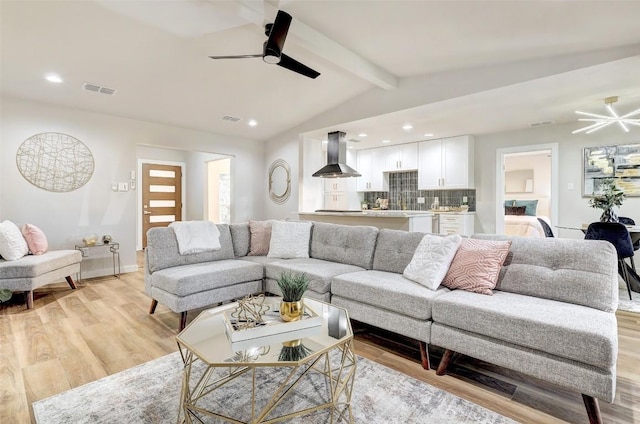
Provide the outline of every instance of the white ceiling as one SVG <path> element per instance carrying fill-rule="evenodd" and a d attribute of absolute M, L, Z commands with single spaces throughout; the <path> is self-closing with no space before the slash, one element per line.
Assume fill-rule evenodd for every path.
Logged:
<path fill-rule="evenodd" d="M 502 2 L 478 1 L 335 1 L 283 0 L 279 3 L 247 0 L 225 1 L 1 1 L 1 95 L 53 103 L 81 109 L 221 133 L 254 140 L 266 140 L 370 90 L 393 90 L 411 78 L 458 70 L 638 44 L 640 37 L 640 1 L 524 1 Z M 640 108 L 640 57 L 635 57 L 401 111 L 385 116 L 319 129 L 310 135 L 320 137 L 328 131 L 339 129 L 356 138 L 359 131 L 369 134 L 357 147 L 375 145 L 384 137 L 397 142 L 421 140 L 426 131 L 437 137 L 460 134 L 479 134 L 521 128 L 537 121 L 572 122 L 575 108 L 604 113 L 604 97 L 620 95 L 616 108 L 623 113 Z M 322 73 L 318 79 L 312 80 L 256 59 L 211 61 L 209 55 L 260 53 L 265 36 L 261 25 L 274 17 L 278 6 L 294 16 L 284 52 Z M 85 81 L 118 90 L 113 97 L 81 90 Z M 54 86 L 42 79 L 47 72 L 58 72 L 66 82 Z M 413 132 L 405 132 L 399 127 L 408 121 L 414 125 Z M 241 117 L 238 123 L 221 120 L 226 115 Z M 249 118 L 260 122 L 254 129 L 247 125 Z"/>

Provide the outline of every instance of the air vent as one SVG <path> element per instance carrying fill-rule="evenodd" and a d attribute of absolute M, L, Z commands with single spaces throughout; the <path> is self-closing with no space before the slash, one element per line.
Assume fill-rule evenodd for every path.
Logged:
<path fill-rule="evenodd" d="M 100 86 L 95 84 L 88 83 L 84 83 L 82 87 L 84 90 L 103 94 L 108 95 L 113 95 L 116 93 L 116 89 L 109 88 Z"/>
<path fill-rule="evenodd" d="M 528 125 L 531 127 L 537 127 L 546 126 L 550 125 L 555 124 L 555 121 L 541 121 L 539 122 L 529 123 Z"/>
<path fill-rule="evenodd" d="M 226 115 L 222 117 L 222 120 L 234 122 L 237 122 L 241 120 L 241 118 L 233 116 L 227 115 Z"/>

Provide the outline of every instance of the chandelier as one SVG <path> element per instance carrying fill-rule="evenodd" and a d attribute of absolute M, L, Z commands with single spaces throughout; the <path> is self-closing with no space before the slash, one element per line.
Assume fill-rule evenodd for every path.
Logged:
<path fill-rule="evenodd" d="M 627 125 L 633 125 L 640 126 L 640 119 L 630 117 L 640 114 L 640 108 L 623 116 L 619 116 L 617 112 L 613 109 L 612 104 L 618 101 L 618 96 L 612 96 L 604 99 L 605 104 L 610 116 L 578 111 L 575 113 L 589 117 L 587 118 L 579 118 L 578 121 L 585 122 L 591 122 L 591 124 L 585 127 L 579 129 L 572 132 L 574 134 L 582 132 L 589 134 L 603 128 L 615 123 L 618 123 L 625 132 L 629 132 Z"/>

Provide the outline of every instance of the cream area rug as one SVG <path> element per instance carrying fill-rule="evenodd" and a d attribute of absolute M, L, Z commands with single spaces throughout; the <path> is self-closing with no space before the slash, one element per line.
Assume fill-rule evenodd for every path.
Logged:
<path fill-rule="evenodd" d="M 33 403 L 32 405 L 37 424 L 120 423 L 175 423 L 177 419 L 183 366 L 178 352 Z M 408 423 L 516 423 L 508 418 L 372 361 L 359 357 L 351 402 L 355 422 L 371 424 Z M 225 387 L 216 401 L 223 402 L 227 411 L 243 412 L 250 409 L 250 404 L 245 401 L 238 401 L 249 386 L 249 373 L 245 373 L 248 379 L 244 383 L 238 378 L 238 383 L 229 389 Z M 291 402 L 313 401 L 319 392 L 314 384 L 298 384 L 299 391 Z M 331 422 L 329 414 L 325 412 L 285 421 L 291 423 L 315 424 Z M 266 375 L 262 386 L 265 393 L 269 393 L 268 385 L 273 378 Z M 222 421 L 206 421 L 216 423 Z"/>
<path fill-rule="evenodd" d="M 629 299 L 629 295 L 626 284 L 624 282 L 620 277 L 619 279 L 619 297 L 618 310 L 640 313 L 640 293 L 631 290 L 632 300 Z"/>

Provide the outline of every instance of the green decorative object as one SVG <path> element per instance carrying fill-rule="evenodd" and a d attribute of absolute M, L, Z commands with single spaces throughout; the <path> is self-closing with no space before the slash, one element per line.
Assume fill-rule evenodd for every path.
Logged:
<path fill-rule="evenodd" d="M 284 271 L 276 281 L 281 290 L 283 295 L 283 299 L 280 305 L 280 315 L 281 319 L 288 322 L 300 320 L 304 315 L 304 306 L 301 300 L 309 284 L 309 278 L 303 273 L 297 273 L 290 271 Z"/>
<path fill-rule="evenodd" d="M 284 271 L 277 280 L 277 284 L 282 292 L 284 302 L 296 302 L 301 300 L 309 285 L 309 280 L 305 273 L 298 273 L 291 271 Z"/>
<path fill-rule="evenodd" d="M 6 289 L 0 289 L 0 303 L 2 303 L 6 302 L 11 299 L 13 291 Z"/>
<path fill-rule="evenodd" d="M 600 222 L 619 222 L 618 217 L 613 208 L 616 206 L 621 206 L 625 196 L 623 191 L 617 188 L 615 179 L 611 178 L 603 180 L 601 184 L 602 190 L 602 194 L 597 195 L 589 200 L 589 205 L 594 208 L 603 209 L 603 212 L 600 218 Z"/>

